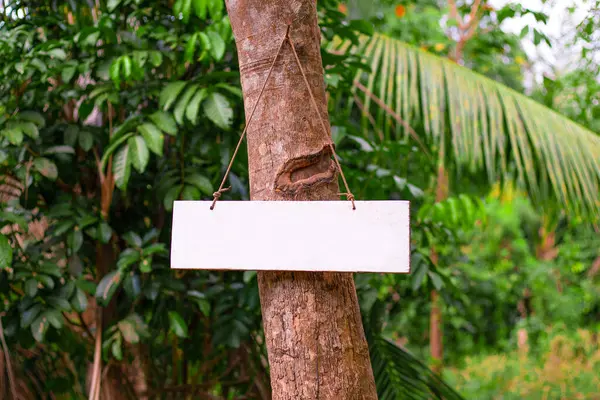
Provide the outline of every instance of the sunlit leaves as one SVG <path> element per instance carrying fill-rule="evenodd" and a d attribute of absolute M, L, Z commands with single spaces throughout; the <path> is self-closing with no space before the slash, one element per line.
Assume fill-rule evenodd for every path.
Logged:
<path fill-rule="evenodd" d="M 207 15 L 208 7 L 208 2 L 212 0 L 193 0 L 193 6 L 195 14 L 201 19 L 205 19 Z"/>
<path fill-rule="evenodd" d="M 198 89 L 198 85 L 190 85 L 183 94 L 180 98 L 175 107 L 174 112 L 174 116 L 177 123 L 181 125 L 183 122 L 183 117 L 187 106 L 192 97 Z"/>
<path fill-rule="evenodd" d="M 40 128 L 44 127 L 45 126 L 45 122 L 44 118 L 40 113 L 33 111 L 23 111 L 18 114 L 18 117 L 22 120 L 29 121 L 34 123 Z"/>
<path fill-rule="evenodd" d="M 102 304 L 107 305 L 110 300 L 119 286 L 122 280 L 122 272 L 118 271 L 113 271 L 105 275 L 99 283 L 97 287 L 95 296 Z"/>
<path fill-rule="evenodd" d="M 131 165 L 130 150 L 129 145 L 126 144 L 120 148 L 116 154 L 113 160 L 113 173 L 116 185 L 120 189 L 125 190 L 127 186 L 131 172 Z"/>
<path fill-rule="evenodd" d="M 11 246 L 7 237 L 0 233 L 0 270 L 11 267 L 13 256 L 13 251 Z"/>
<path fill-rule="evenodd" d="M 220 61 L 223 57 L 226 49 L 226 45 L 222 38 L 218 33 L 210 30 L 207 34 L 210 40 L 211 46 L 210 51 L 215 60 Z"/>
<path fill-rule="evenodd" d="M 170 328 L 173 333 L 179 337 L 184 338 L 188 336 L 188 329 L 187 325 L 181 315 L 175 311 L 171 311 L 168 313 L 170 324 Z"/>
<path fill-rule="evenodd" d="M 155 125 L 148 123 L 140 125 L 137 129 L 138 129 L 144 139 L 149 150 L 159 156 L 162 156 L 163 152 L 164 135 Z"/>
<path fill-rule="evenodd" d="M 128 145 L 130 154 L 129 155 L 131 162 L 133 166 L 138 172 L 143 173 L 148 163 L 150 154 L 148 148 L 142 136 L 135 136 L 128 139 Z"/>
<path fill-rule="evenodd" d="M 197 124 L 200 107 L 201 104 L 207 95 L 207 91 L 204 87 L 198 91 L 187 105 L 185 114 L 187 119 L 195 125 Z"/>
<path fill-rule="evenodd" d="M 161 108 L 165 111 L 167 111 L 175 101 L 180 93 L 186 85 L 187 82 L 177 81 L 169 84 L 163 89 L 160 95 L 159 104 Z"/>
<path fill-rule="evenodd" d="M 457 166 L 456 170 L 471 173 L 484 172 L 490 182 L 516 180 L 521 188 L 525 189 L 536 204 L 568 209 L 570 215 L 599 215 L 598 196 L 600 185 L 600 141 L 595 134 L 520 94 L 486 78 L 441 58 L 409 46 L 397 40 L 376 34 L 372 37 L 363 37 L 360 45 L 354 47 L 347 45 L 349 51 L 363 56 L 372 72 L 362 71 L 355 76 L 354 90 L 362 104 L 363 127 L 370 126 L 374 120 L 384 122 L 384 135 L 399 139 L 408 138 L 421 141 L 407 126 L 421 126 L 429 142 L 436 148 L 443 146 L 448 148 L 446 163 L 450 162 Z M 397 121 L 395 132 L 389 128 Z"/>
<path fill-rule="evenodd" d="M 193 185 L 207 195 L 211 195 L 214 192 L 212 184 L 208 178 L 198 173 L 194 173 L 186 176 L 185 178 L 185 182 Z"/>
<path fill-rule="evenodd" d="M 163 111 L 157 111 L 149 116 L 150 120 L 160 129 L 164 132 L 170 135 L 174 135 L 177 134 L 177 126 L 173 118 L 170 114 Z"/>
<path fill-rule="evenodd" d="M 42 157 L 38 157 L 34 159 L 34 166 L 39 173 L 44 176 L 51 180 L 55 180 L 58 176 L 58 170 L 56 164 L 47 158 Z"/>
<path fill-rule="evenodd" d="M 219 127 L 226 130 L 230 128 L 233 117 L 233 111 L 226 97 L 219 93 L 215 92 L 211 93 L 203 104 L 205 115 Z"/>
<path fill-rule="evenodd" d="M 7 138 L 10 143 L 14 145 L 19 145 L 22 143 L 23 139 L 23 132 L 19 129 L 15 127 L 5 129 L 0 132 L 3 136 Z"/>

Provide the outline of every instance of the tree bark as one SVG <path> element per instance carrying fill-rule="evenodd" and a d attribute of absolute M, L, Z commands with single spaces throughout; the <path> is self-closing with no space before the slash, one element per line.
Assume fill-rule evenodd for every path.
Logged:
<path fill-rule="evenodd" d="M 315 0 L 226 0 L 227 7 L 237 46 L 246 114 L 248 118 L 266 78 L 273 59 L 286 33 L 287 24 L 291 23 L 290 34 L 318 105 L 320 116 L 314 111 L 307 89 L 288 42 L 284 44 L 247 133 L 251 199 L 256 200 L 338 200 L 337 170 L 318 118 L 323 118 L 329 128 Z M 352 274 L 343 273 L 262 272 L 258 276 L 261 304 L 274 400 L 291 399 L 377 399 L 376 391 Z M 333 231 L 335 227 L 315 225 L 315 229 L 327 229 Z M 303 243 L 298 243 L 298 251 L 302 251 Z"/>
<path fill-rule="evenodd" d="M 443 325 L 442 318 L 442 301 L 437 290 L 433 289 L 431 293 L 430 328 L 430 352 L 432 360 L 431 368 L 436 373 L 441 374 L 443 367 L 443 333 L 442 329 Z M 436 203 L 444 201 L 448 198 L 449 189 L 449 185 L 447 173 L 444 167 L 443 161 L 440 161 L 436 183 L 436 195 L 435 199 Z M 430 259 L 439 268 L 439 258 L 434 245 L 431 249 Z M 440 155 L 440 160 L 444 159 L 443 146 Z"/>

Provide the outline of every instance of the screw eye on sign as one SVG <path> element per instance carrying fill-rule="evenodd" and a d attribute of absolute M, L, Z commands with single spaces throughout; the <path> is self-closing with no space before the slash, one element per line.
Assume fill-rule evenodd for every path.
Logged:
<path fill-rule="evenodd" d="M 220 201 L 214 210 L 210 209 L 211 201 L 174 201 L 171 260 L 171 268 L 183 269 L 232 270 L 323 271 L 399 273 L 409 273 L 410 252 L 409 201 L 356 201 L 356 210 L 352 210 L 348 201 Z"/>

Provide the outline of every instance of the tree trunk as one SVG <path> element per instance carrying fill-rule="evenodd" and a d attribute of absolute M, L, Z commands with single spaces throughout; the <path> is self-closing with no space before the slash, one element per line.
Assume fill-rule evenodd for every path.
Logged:
<path fill-rule="evenodd" d="M 440 375 L 443 368 L 443 333 L 442 328 L 443 324 L 442 319 L 442 302 L 438 292 L 434 289 L 431 293 L 430 328 L 430 350 L 432 361 L 432 370 Z M 436 183 L 436 202 L 444 201 L 448 198 L 449 186 L 447 173 L 442 160 L 438 168 L 438 173 Z M 430 258 L 435 265 L 439 268 L 439 258 L 434 246 L 432 247 Z M 440 160 L 444 159 L 443 146 L 440 155 Z"/>
<path fill-rule="evenodd" d="M 317 22 L 315 0 L 226 0 L 227 7 L 237 46 L 246 114 L 248 118 L 266 78 L 273 59 L 285 35 L 288 23 L 292 23 L 290 33 L 319 108 L 320 116 L 313 109 L 307 89 L 288 42 L 284 44 L 247 134 L 251 199 L 259 200 L 338 200 L 337 171 L 318 118 L 323 118 L 329 127 L 320 48 L 320 33 Z M 270 368 L 273 399 L 377 399 L 376 391 L 352 274 L 346 273 L 260 272 L 258 276 L 264 327 Z M 316 229 L 336 230 L 331 226 L 315 226 Z M 298 243 L 298 251 L 302 251 L 304 243 Z"/>

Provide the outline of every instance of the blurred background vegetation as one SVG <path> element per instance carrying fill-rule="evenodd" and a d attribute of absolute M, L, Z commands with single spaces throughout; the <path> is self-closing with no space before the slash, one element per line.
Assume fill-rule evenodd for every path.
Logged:
<path fill-rule="evenodd" d="M 333 138 L 357 199 L 409 199 L 412 207 L 412 271 L 410 275 L 359 274 L 355 278 L 380 398 L 591 399 L 600 397 L 600 49 L 600 4 L 598 0 L 519 2 L 480 0 L 349 0 L 318 1 Z M 35 1 L 1 0 L 0 35 L 0 398 L 102 398 L 270 399 L 270 389 L 256 280 L 254 272 L 170 271 L 168 258 L 172 204 L 175 199 L 210 199 L 245 122 L 235 46 L 222 0 L 139 0 Z M 229 177 L 233 189 L 223 198 L 248 200 L 248 171 L 242 155 Z M 559 35 L 548 28 L 555 7 L 564 8 Z"/>

